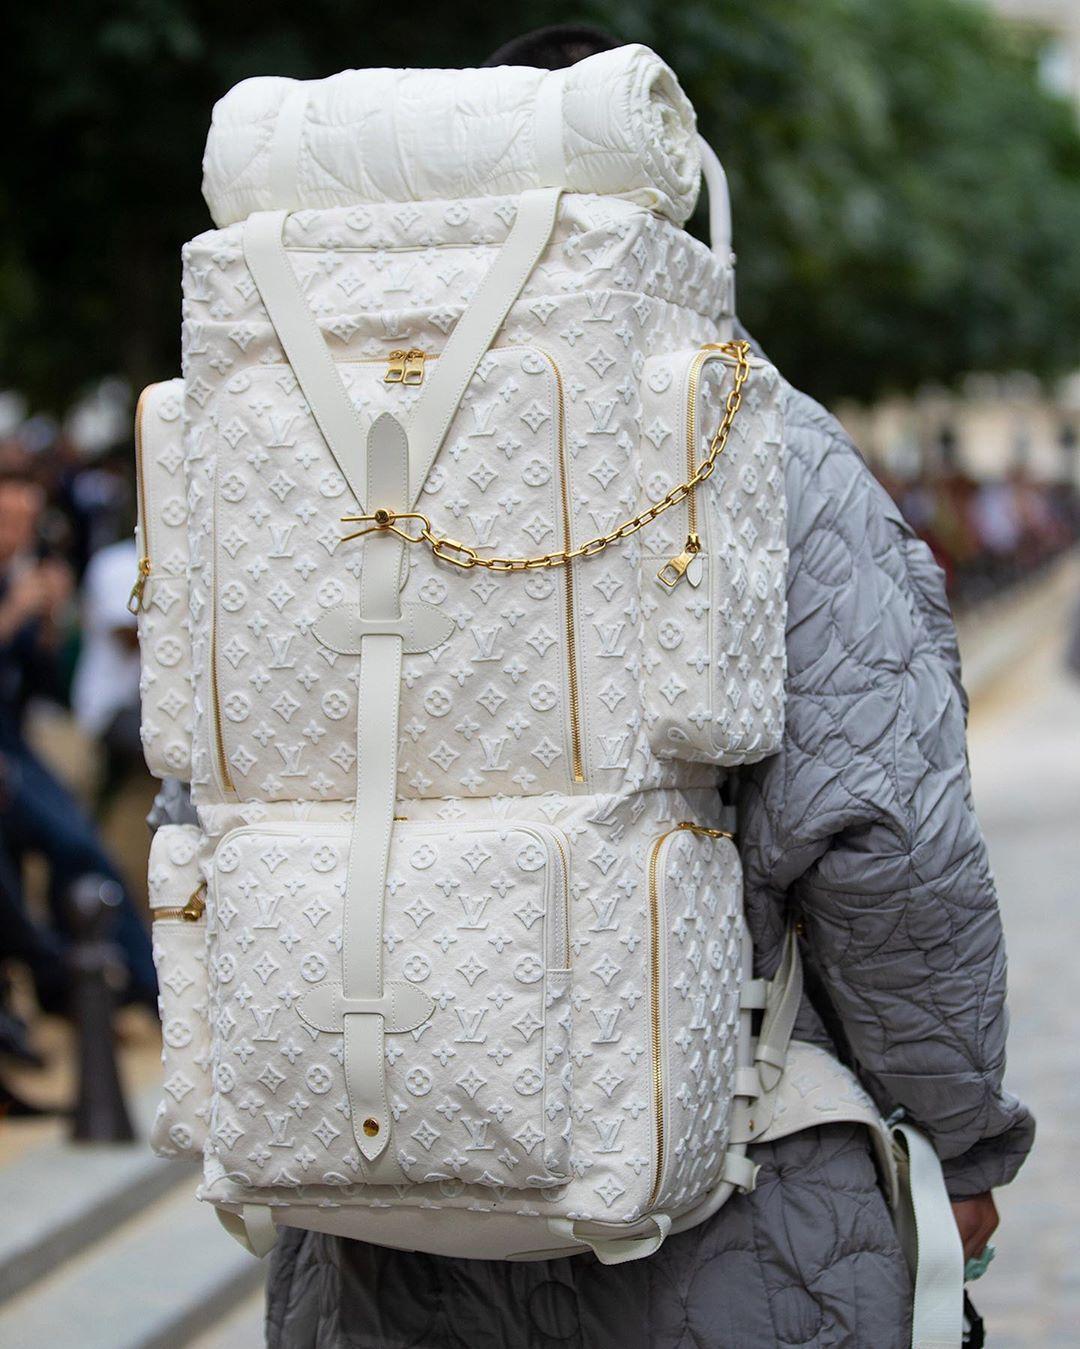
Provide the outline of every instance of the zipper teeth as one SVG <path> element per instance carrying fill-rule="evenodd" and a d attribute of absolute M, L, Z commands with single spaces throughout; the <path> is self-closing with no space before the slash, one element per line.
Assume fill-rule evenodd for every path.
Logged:
<path fill-rule="evenodd" d="M 226 754 L 222 719 L 220 690 L 218 678 L 218 600 L 217 497 L 217 472 L 215 468 L 215 499 L 213 543 L 213 573 L 211 583 L 211 635 L 210 664 L 214 719 L 216 754 L 220 781 L 223 788 L 235 796 L 235 789 Z"/>
<path fill-rule="evenodd" d="M 573 782 L 580 783 L 585 781 L 580 725 L 580 697 L 577 664 L 577 649 L 574 604 L 575 594 L 572 562 L 563 567 L 565 589 L 567 650 Z M 559 366 L 550 354 L 538 347 L 537 351 L 548 361 L 556 380 L 558 450 L 562 516 L 563 520 L 563 547 L 572 548 L 572 528 L 565 446 L 565 403 L 563 382 Z"/>
<path fill-rule="evenodd" d="M 571 943 L 570 936 L 570 907 L 569 884 L 569 868 L 567 855 L 560 838 L 556 833 L 550 835 L 558 850 L 562 863 L 563 889 L 564 937 L 564 955 L 563 968 L 569 969 L 571 963 L 570 954 Z"/>
<path fill-rule="evenodd" d="M 692 362 L 689 374 L 687 388 L 686 423 L 686 468 L 687 480 L 692 477 L 696 469 L 696 438 L 695 431 L 697 395 L 701 369 L 709 356 L 708 352 L 702 351 L 697 354 Z M 688 535 L 695 535 L 698 531 L 697 492 L 691 492 L 687 498 L 687 521 Z"/>
<path fill-rule="evenodd" d="M 146 492 L 146 475 L 143 460 L 143 426 L 147 396 L 155 386 L 151 385 L 143 389 L 137 401 L 134 422 L 135 456 L 138 521 L 139 531 L 140 561 L 149 563 L 151 558 L 149 516 Z"/>
<path fill-rule="evenodd" d="M 654 1108 L 656 1127 L 656 1165 L 653 1185 L 645 1208 L 650 1211 L 658 1199 L 663 1177 L 665 1161 L 665 1106 L 663 1086 L 661 1003 L 662 994 L 660 949 L 661 927 L 658 875 L 660 853 L 666 841 L 677 832 L 688 832 L 707 837 L 731 837 L 729 833 L 683 821 L 670 828 L 654 842 L 650 855 L 648 874 L 648 894 L 651 945 L 650 954 L 653 1080 Z"/>

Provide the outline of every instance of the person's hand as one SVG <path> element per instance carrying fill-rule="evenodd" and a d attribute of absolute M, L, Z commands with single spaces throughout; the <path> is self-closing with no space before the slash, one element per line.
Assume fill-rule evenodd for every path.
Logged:
<path fill-rule="evenodd" d="M 989 1240 L 999 1225 L 999 1217 L 992 1193 L 988 1191 L 965 1199 L 953 1201 L 951 1205 L 962 1242 L 965 1261 L 979 1257 L 983 1252 Z"/>

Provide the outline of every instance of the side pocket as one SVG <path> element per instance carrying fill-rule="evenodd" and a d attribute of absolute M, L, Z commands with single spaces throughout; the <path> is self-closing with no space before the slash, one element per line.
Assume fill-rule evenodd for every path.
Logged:
<path fill-rule="evenodd" d="M 663 513 L 643 535 L 641 589 L 644 630 L 644 691 L 649 739 L 656 756 L 730 766 L 757 760 L 777 751 L 783 731 L 787 557 L 780 377 L 773 367 L 754 357 L 727 443 L 710 473 L 682 503 Z M 708 455 L 733 383 L 734 360 L 715 346 L 652 358 L 643 367 L 641 461 L 644 498 L 653 502 L 691 478 Z"/>
<path fill-rule="evenodd" d="M 192 670 L 188 576 L 187 510 L 183 446 L 183 380 L 176 379 L 147 387 L 138 401 L 135 430 L 138 504 L 138 573 L 131 593 L 131 606 L 137 616 L 141 658 L 141 734 L 147 766 L 154 776 L 190 780 L 192 693 Z"/>
<path fill-rule="evenodd" d="M 151 1131 L 151 1147 L 160 1156 L 201 1159 L 210 1107 L 210 1040 L 204 887 L 200 866 L 203 836 L 197 827 L 172 825 L 159 828 L 152 840 L 149 863 L 149 887 L 153 926 L 153 954 L 159 982 L 159 1006 L 162 1032 L 163 1092 Z"/>

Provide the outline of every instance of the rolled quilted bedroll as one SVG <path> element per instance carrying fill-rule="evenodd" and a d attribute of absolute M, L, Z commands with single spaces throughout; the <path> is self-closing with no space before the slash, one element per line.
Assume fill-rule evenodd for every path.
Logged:
<path fill-rule="evenodd" d="M 377 201 L 411 201 L 511 194 L 536 186 L 561 186 L 570 191 L 620 195 L 682 224 L 691 214 L 698 194 L 700 170 L 694 111 L 670 68 L 646 46 L 630 45 L 592 56 L 563 71 L 549 72 L 523 66 L 465 70 L 357 70 L 306 83 L 279 77 L 253 77 L 235 86 L 215 107 L 204 159 L 203 193 L 216 224 L 223 227 L 259 210 L 321 208 Z"/>

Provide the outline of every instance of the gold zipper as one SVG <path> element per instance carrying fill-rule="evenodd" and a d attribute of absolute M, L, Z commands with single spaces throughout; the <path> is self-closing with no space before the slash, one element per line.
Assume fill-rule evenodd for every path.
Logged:
<path fill-rule="evenodd" d="M 407 385 L 418 385 L 423 383 L 427 353 L 417 348 L 395 349 L 389 353 L 386 373 L 383 378 L 383 383 L 401 383 Z"/>
<path fill-rule="evenodd" d="M 143 461 L 143 440 L 142 427 L 147 393 L 155 386 L 149 386 L 140 393 L 136 408 L 134 423 L 136 482 L 139 541 L 142 553 L 138 561 L 137 575 L 127 602 L 128 612 L 138 614 L 143 606 L 144 593 L 151 570 L 151 560 L 149 542 L 149 516 L 147 510 L 145 472 Z"/>
<path fill-rule="evenodd" d="M 206 907 L 205 897 L 206 885 L 204 881 L 189 897 L 184 906 L 169 908 L 159 908 L 152 910 L 153 921 L 166 920 L 177 920 L 190 923 L 198 922 L 203 918 Z"/>
<path fill-rule="evenodd" d="M 572 778 L 575 783 L 585 782 L 580 723 L 580 697 L 577 664 L 576 628 L 574 610 L 574 582 L 572 565 L 568 563 L 564 568 L 568 673 L 572 759 Z M 558 451 L 563 531 L 563 547 L 572 547 L 572 522 L 565 445 L 565 403 L 563 382 L 559 366 L 551 355 L 539 348 L 534 348 L 550 364 L 556 382 Z"/>
<path fill-rule="evenodd" d="M 651 1025 L 654 1108 L 656 1127 L 656 1163 L 654 1183 L 645 1209 L 650 1210 L 657 1201 L 662 1183 L 665 1160 L 665 1107 L 663 1083 L 661 999 L 662 995 L 660 947 L 662 923 L 658 879 L 658 868 L 660 852 L 667 839 L 681 830 L 712 838 L 732 838 L 731 832 L 702 826 L 684 820 L 665 832 L 655 841 L 651 850 L 648 869 L 648 900 L 650 927 Z"/>
<path fill-rule="evenodd" d="M 697 493 L 692 491 L 687 498 L 687 537 L 683 551 L 664 565 L 656 576 L 667 589 L 674 589 L 685 575 L 693 560 L 701 551 L 702 545 L 698 530 Z M 686 423 L 685 449 L 686 453 L 686 478 L 691 480 L 697 468 L 696 437 L 696 402 L 701 369 L 712 353 L 710 347 L 705 347 L 695 355 L 690 369 L 687 386 Z"/>
<path fill-rule="evenodd" d="M 235 795 L 235 788 L 227 759 L 221 709 L 221 700 L 218 676 L 218 582 L 217 572 L 218 560 L 217 537 L 218 504 L 217 497 L 217 472 L 215 469 L 215 499 L 213 539 L 213 557 L 214 573 L 211 579 L 211 622 L 210 667 L 214 715 L 215 743 L 219 780 L 224 790 Z"/>

